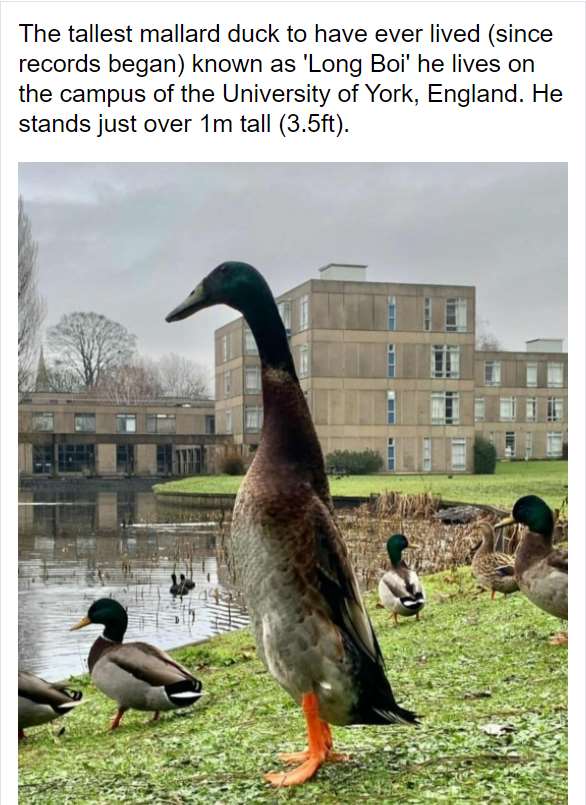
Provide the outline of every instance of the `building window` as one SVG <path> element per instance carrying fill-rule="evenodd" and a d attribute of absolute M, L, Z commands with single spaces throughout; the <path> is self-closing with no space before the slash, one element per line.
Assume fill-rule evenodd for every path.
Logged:
<path fill-rule="evenodd" d="M 432 297 L 424 297 L 424 315 L 423 326 L 425 331 L 431 331 L 432 327 Z"/>
<path fill-rule="evenodd" d="M 33 462 L 33 474 L 51 474 L 53 471 L 53 466 L 54 454 L 52 445 L 33 445 L 33 452 L 32 456 Z"/>
<path fill-rule="evenodd" d="M 474 410 L 475 422 L 485 421 L 485 398 L 475 398 L 475 405 Z"/>
<path fill-rule="evenodd" d="M 428 472 L 432 470 L 432 445 L 431 438 L 425 437 L 423 440 L 423 471 Z"/>
<path fill-rule="evenodd" d="M 433 425 L 459 424 L 459 393 L 455 392 L 439 392 L 431 394 L 431 416 Z"/>
<path fill-rule="evenodd" d="M 225 431 L 228 435 L 232 433 L 233 426 L 232 419 L 232 411 L 228 410 L 225 413 Z"/>
<path fill-rule="evenodd" d="M 392 425 L 396 424 L 396 400 L 395 391 L 389 390 L 387 393 L 387 424 Z"/>
<path fill-rule="evenodd" d="M 162 445 L 157 445 L 157 473 L 160 475 L 169 475 L 173 473 L 173 465 L 172 444 L 166 444 Z"/>
<path fill-rule="evenodd" d="M 526 383 L 527 387 L 537 387 L 538 383 L 538 364 L 535 362 L 528 362 L 526 366 Z"/>
<path fill-rule="evenodd" d="M 261 431 L 263 415 L 263 408 L 254 406 L 256 407 L 245 407 L 245 432 L 256 432 Z"/>
<path fill-rule="evenodd" d="M 396 296 L 388 296 L 388 330 L 392 331 L 396 330 Z"/>
<path fill-rule="evenodd" d="M 231 335 L 227 334 L 222 337 L 222 348 L 223 362 L 227 362 L 231 356 L 231 349 L 230 336 Z"/>
<path fill-rule="evenodd" d="M 564 367 L 562 363 L 551 363 L 547 362 L 547 387 L 554 388 L 563 387 L 563 381 Z"/>
<path fill-rule="evenodd" d="M 500 386 L 501 382 L 501 361 L 485 361 L 485 385 L 490 386 Z"/>
<path fill-rule="evenodd" d="M 74 421 L 74 428 L 75 432 L 84 432 L 95 433 L 96 429 L 96 415 L 92 413 L 93 414 L 75 414 Z"/>
<path fill-rule="evenodd" d="M 562 433 L 558 432 L 547 432 L 547 457 L 558 458 L 562 456 L 563 449 L 562 438 Z"/>
<path fill-rule="evenodd" d="M 245 367 L 245 390 L 249 393 L 256 393 L 260 392 L 261 385 L 260 372 L 259 367 Z"/>
<path fill-rule="evenodd" d="M 309 324 L 309 295 L 305 295 L 300 298 L 299 325 L 300 330 L 304 330 L 308 328 Z"/>
<path fill-rule="evenodd" d="M 300 377 L 306 377 L 309 373 L 309 349 L 308 345 L 301 345 L 299 349 L 299 373 Z"/>
<path fill-rule="evenodd" d="M 388 438 L 387 451 L 387 471 L 395 471 L 395 442 L 394 438 Z"/>
<path fill-rule="evenodd" d="M 395 345 L 389 343 L 388 347 L 387 376 L 389 378 L 395 378 L 396 374 L 396 358 Z"/>
<path fill-rule="evenodd" d="M 116 451 L 117 473 L 130 474 L 134 471 L 134 445 L 130 444 L 123 444 L 121 445 L 117 445 Z"/>
<path fill-rule="evenodd" d="M 459 346 L 445 345 L 433 345 L 431 353 L 431 376 L 434 378 L 459 378 L 460 352 Z"/>
<path fill-rule="evenodd" d="M 54 429 L 54 413 L 44 412 L 42 413 L 32 413 L 32 431 L 52 432 Z"/>
<path fill-rule="evenodd" d="M 136 433 L 136 415 L 132 414 L 116 414 L 116 425 L 118 433 Z"/>
<path fill-rule="evenodd" d="M 224 397 L 226 398 L 230 396 L 231 390 L 231 371 L 229 370 L 223 374 L 224 382 Z"/>
<path fill-rule="evenodd" d="M 534 396 L 526 399 L 526 422 L 535 422 L 537 419 L 537 400 Z"/>
<path fill-rule="evenodd" d="M 505 458 L 514 458 L 516 455 L 516 436 L 515 432 L 505 432 Z"/>
<path fill-rule="evenodd" d="M 467 328 L 467 300 L 463 298 L 448 298 L 446 301 L 446 331 L 451 332 L 466 332 Z"/>
<path fill-rule="evenodd" d="M 291 300 L 285 300 L 278 303 L 278 307 L 279 313 L 283 323 L 287 336 L 291 335 Z"/>
<path fill-rule="evenodd" d="M 244 329 L 244 334 L 245 354 L 250 355 L 254 355 L 258 354 L 258 350 L 255 339 L 252 332 L 249 328 L 245 326 Z"/>
<path fill-rule="evenodd" d="M 153 433 L 168 434 L 176 432 L 176 419 L 175 415 L 167 414 L 148 414 L 146 418 L 147 428 L 147 433 Z"/>
<path fill-rule="evenodd" d="M 215 415 L 204 415 L 205 429 L 205 434 L 215 434 Z"/>
<path fill-rule="evenodd" d="M 525 458 L 528 459 L 533 456 L 533 432 L 526 432 L 525 437 Z"/>
<path fill-rule="evenodd" d="M 58 444 L 58 469 L 60 473 L 73 472 L 93 472 L 95 468 L 95 446 L 92 444 Z"/>
<path fill-rule="evenodd" d="M 547 401 L 547 422 L 557 421 L 561 421 L 563 418 L 563 398 L 553 398 L 549 397 Z"/>
<path fill-rule="evenodd" d="M 451 469 L 457 471 L 466 471 L 466 440 L 462 438 L 451 440 Z"/>
<path fill-rule="evenodd" d="M 500 421 L 516 421 L 516 397 L 510 397 L 504 398 L 500 398 Z"/>

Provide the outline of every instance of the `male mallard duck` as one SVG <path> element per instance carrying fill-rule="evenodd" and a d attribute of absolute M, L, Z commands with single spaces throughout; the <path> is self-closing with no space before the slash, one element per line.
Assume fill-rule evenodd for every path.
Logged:
<path fill-rule="evenodd" d="M 19 740 L 25 737 L 23 729 L 43 724 L 65 715 L 81 703 L 82 693 L 78 691 L 69 689 L 63 685 L 51 683 L 29 672 L 19 671 L 18 676 L 18 718 Z"/>
<path fill-rule="evenodd" d="M 323 762 L 344 759 L 333 753 L 330 725 L 416 723 L 416 715 L 398 706 L 385 673 L 381 651 L 364 606 L 343 539 L 335 520 L 321 448 L 297 377 L 284 326 L 267 282 L 253 267 L 242 263 L 224 263 L 211 272 L 180 305 L 167 316 L 167 321 L 176 321 L 215 304 L 226 304 L 242 313 L 255 338 L 261 363 L 264 422 L 260 444 L 236 498 L 231 529 L 234 568 L 247 603 L 259 655 L 275 679 L 302 706 L 307 726 L 309 749 L 281 757 L 286 762 L 301 762 L 292 771 L 267 774 L 266 779 L 276 787 L 302 783 L 314 776 Z"/>
<path fill-rule="evenodd" d="M 516 522 L 526 525 L 529 529 L 522 539 L 515 557 L 515 574 L 521 591 L 539 608 L 563 620 L 568 620 L 568 551 L 553 549 L 552 538 L 554 527 L 553 513 L 541 498 L 529 494 L 517 500 L 510 516 L 497 523 L 496 529 Z M 553 643 L 567 643 L 567 635 L 563 632 L 552 639 Z"/>
<path fill-rule="evenodd" d="M 81 619 L 71 630 L 81 629 L 93 623 L 105 625 L 104 633 L 94 641 L 88 656 L 88 666 L 93 681 L 98 689 L 118 703 L 118 710 L 110 729 L 117 728 L 124 713 L 129 709 L 155 712 L 154 720 L 158 719 L 160 711 L 172 710 L 194 704 L 201 696 L 202 684 L 189 671 L 161 650 L 147 643 L 140 642 L 122 643 L 128 622 L 126 611 L 116 600 L 106 598 L 95 601 L 89 609 L 87 616 Z"/>
<path fill-rule="evenodd" d="M 191 579 L 187 579 L 184 573 L 180 574 L 180 581 L 183 586 L 187 592 L 188 591 L 191 590 L 195 588 L 195 582 Z"/>
<path fill-rule="evenodd" d="M 514 555 L 494 551 L 494 530 L 491 524 L 483 521 L 476 524 L 475 528 L 482 533 L 482 540 L 472 559 L 472 572 L 480 586 L 491 591 L 491 597 L 494 601 L 496 591 L 506 595 L 517 591 L 519 587 L 514 574 Z"/>
<path fill-rule="evenodd" d="M 381 604 L 392 613 L 395 623 L 398 624 L 398 615 L 409 616 L 415 615 L 419 620 L 419 613 L 425 604 L 425 597 L 421 583 L 416 572 L 408 567 L 402 557 L 402 551 L 409 547 L 417 547 L 409 544 L 405 536 L 401 534 L 394 534 L 388 540 L 386 546 L 392 568 L 384 574 L 379 583 L 378 591 Z"/>

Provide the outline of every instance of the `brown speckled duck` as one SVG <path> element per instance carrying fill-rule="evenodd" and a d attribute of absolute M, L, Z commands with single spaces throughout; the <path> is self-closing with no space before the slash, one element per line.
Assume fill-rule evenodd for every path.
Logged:
<path fill-rule="evenodd" d="M 94 624 L 104 625 L 103 634 L 96 639 L 91 648 L 88 658 L 88 665 L 92 680 L 98 689 L 118 703 L 118 711 L 110 727 L 111 731 L 118 727 L 125 712 L 130 709 L 154 712 L 154 720 L 158 719 L 160 711 L 168 711 L 192 705 L 198 701 L 202 694 L 202 683 L 193 676 L 189 670 L 177 662 L 165 652 L 150 644 L 142 642 L 122 643 L 128 624 L 127 613 L 120 603 L 110 598 L 96 600 L 90 607 L 87 616 L 71 627 L 72 631 Z"/>
<path fill-rule="evenodd" d="M 305 716 L 309 745 L 306 751 L 280 756 L 285 763 L 299 763 L 295 769 L 265 775 L 273 786 L 299 785 L 312 777 L 324 762 L 345 759 L 333 752 L 330 725 L 416 723 L 416 715 L 397 704 L 386 676 L 381 651 L 368 616 L 334 515 L 322 453 L 304 396 L 299 384 L 284 327 L 267 282 L 253 267 L 231 261 L 216 267 L 166 319 L 174 322 L 215 304 L 225 304 L 241 312 L 255 337 L 261 362 L 264 420 L 261 442 L 237 496 L 232 523 L 232 550 L 235 572 L 247 603 L 259 656 L 278 683 L 301 705 Z"/>
<path fill-rule="evenodd" d="M 474 528 L 482 534 L 482 541 L 472 560 L 472 571 L 478 583 L 484 588 L 491 591 L 491 598 L 494 599 L 497 591 L 506 595 L 518 591 L 519 587 L 514 575 L 514 555 L 494 551 L 494 529 L 490 523 L 484 521 L 478 523 Z"/>
<path fill-rule="evenodd" d="M 515 563 L 515 574 L 521 591 L 539 608 L 560 619 L 567 620 L 568 616 L 568 551 L 554 549 L 552 542 L 554 527 L 553 513 L 542 499 L 534 495 L 529 495 L 518 499 L 515 504 L 511 516 L 500 521 L 495 527 L 499 528 L 516 522 L 527 526 L 528 530 L 522 539 L 516 554 Z M 567 644 L 567 633 L 560 633 L 552 638 L 552 643 Z"/>

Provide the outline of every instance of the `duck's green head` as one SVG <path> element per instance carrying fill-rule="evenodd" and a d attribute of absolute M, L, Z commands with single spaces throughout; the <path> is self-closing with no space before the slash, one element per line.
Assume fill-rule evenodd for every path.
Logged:
<path fill-rule="evenodd" d="M 244 312 L 263 302 L 267 297 L 272 300 L 272 295 L 265 280 L 257 270 L 248 264 L 240 262 L 223 262 L 201 281 L 185 300 L 168 314 L 166 318 L 166 322 L 174 322 L 188 317 L 201 310 L 214 305 L 223 304 Z"/>
<path fill-rule="evenodd" d="M 534 495 L 530 495 L 519 498 L 516 502 L 513 508 L 511 516 L 500 521 L 496 527 L 500 527 L 511 524 L 514 522 L 523 524 L 527 526 L 531 532 L 537 533 L 547 537 L 551 536 L 554 526 L 554 520 L 552 511 L 542 499 Z"/>
<path fill-rule="evenodd" d="M 393 565 L 397 565 L 400 563 L 403 550 L 409 547 L 409 543 L 406 537 L 402 534 L 394 534 L 387 540 L 386 547 L 390 560 Z"/>
<path fill-rule="evenodd" d="M 96 601 L 91 605 L 86 616 L 80 620 L 77 624 L 71 627 L 70 631 L 83 628 L 91 624 L 101 624 L 105 626 L 103 634 L 106 638 L 117 642 L 121 642 L 126 631 L 128 623 L 128 617 L 126 612 L 120 603 L 113 599 L 109 598 L 104 598 Z"/>

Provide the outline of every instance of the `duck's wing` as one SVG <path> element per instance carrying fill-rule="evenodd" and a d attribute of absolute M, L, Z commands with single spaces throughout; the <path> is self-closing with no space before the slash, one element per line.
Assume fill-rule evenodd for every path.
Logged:
<path fill-rule="evenodd" d="M 358 723 L 381 723 L 400 722 L 412 724 L 417 722 L 416 715 L 398 706 L 386 677 L 383 656 L 360 594 L 358 584 L 339 530 L 328 509 L 316 496 L 312 507 L 318 584 L 322 597 L 329 608 L 332 621 L 340 631 L 346 651 L 351 658 L 355 670 L 358 697 L 357 718 Z"/>
<path fill-rule="evenodd" d="M 107 653 L 107 660 L 113 663 L 137 679 L 156 687 L 168 685 L 184 680 L 198 681 L 189 670 L 177 662 L 165 652 L 150 644 L 138 642 L 120 644 Z"/>
<path fill-rule="evenodd" d="M 568 572 L 568 552 L 564 550 L 553 550 L 548 556 L 546 561 L 548 565 L 557 570 L 567 574 Z"/>
<path fill-rule="evenodd" d="M 19 672 L 18 679 L 18 695 L 31 701 L 37 704 L 48 705 L 57 710 L 64 707 L 68 709 L 72 704 L 81 700 L 82 696 L 81 692 L 70 690 L 62 685 L 55 685 L 35 675 L 28 672 Z"/>
<path fill-rule="evenodd" d="M 381 583 L 384 584 L 389 591 L 395 598 L 399 599 L 410 596 L 411 594 L 407 586 L 406 580 L 394 569 L 386 572 L 381 579 Z"/>

